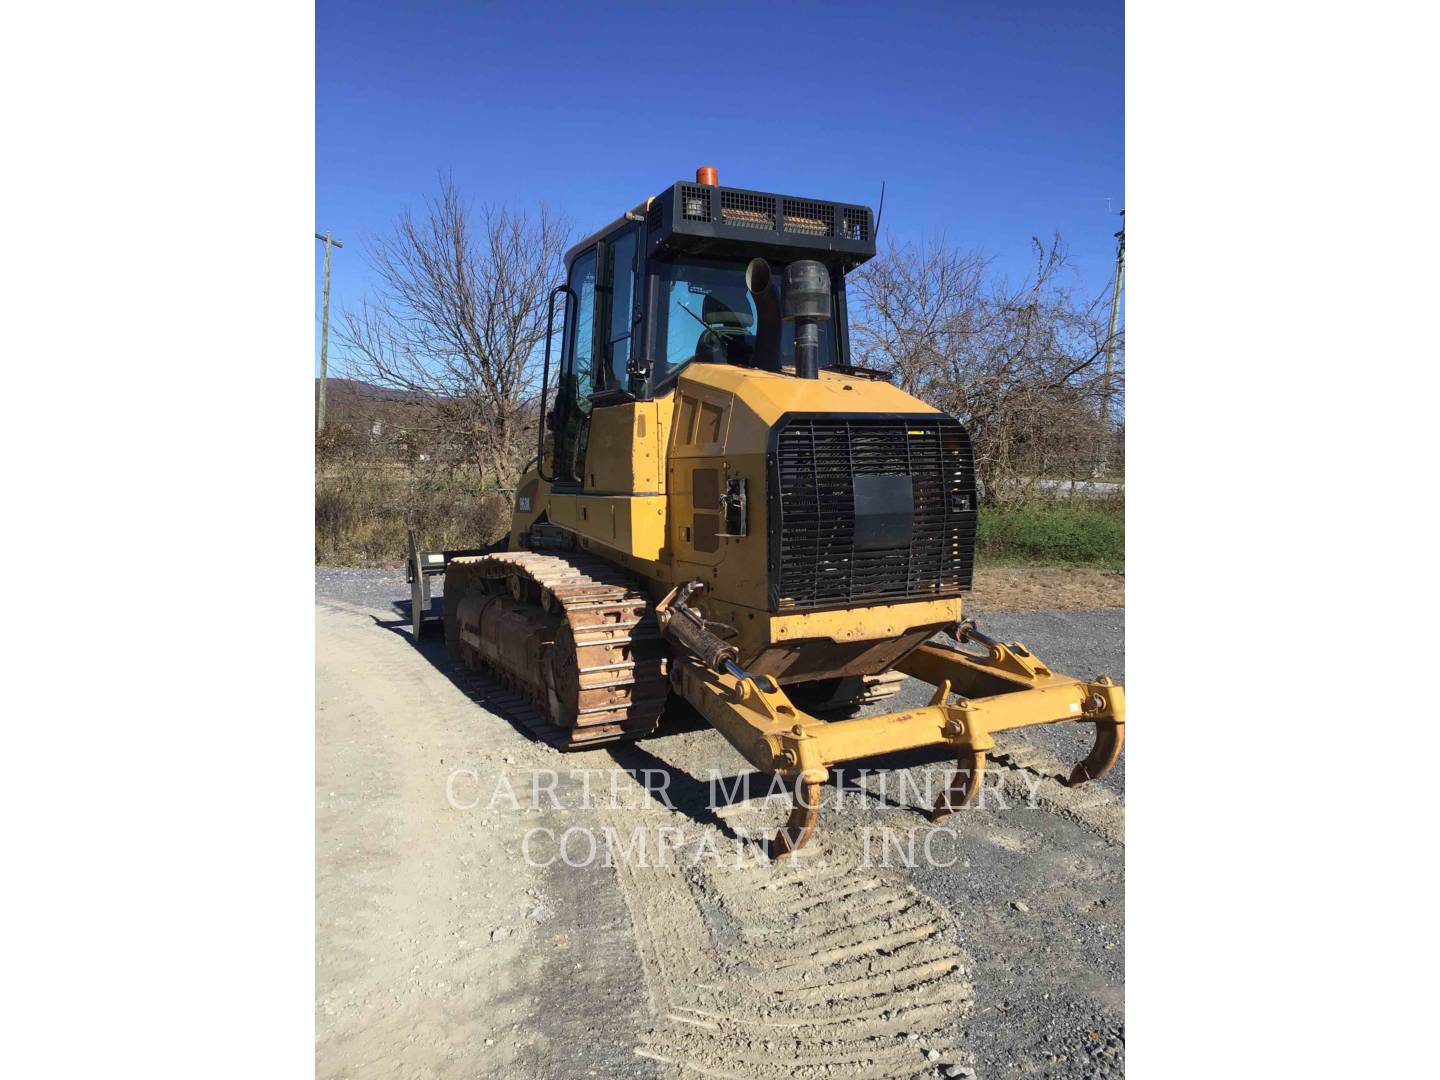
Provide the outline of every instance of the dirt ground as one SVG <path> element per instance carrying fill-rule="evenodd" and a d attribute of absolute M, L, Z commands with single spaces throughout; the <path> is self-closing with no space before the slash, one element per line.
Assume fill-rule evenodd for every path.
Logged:
<path fill-rule="evenodd" d="M 1124 575 L 1113 571 L 1084 568 L 982 566 L 976 568 L 974 587 L 967 604 L 975 611 L 1019 611 L 1124 608 Z"/>
<path fill-rule="evenodd" d="M 412 642 L 395 610 L 317 597 L 317 1076 L 554 1077 L 809 1077 L 1106 1076 L 1123 1074 L 1123 801 L 1111 786 L 1066 789 L 1055 779 L 1066 766 L 1048 745 L 1011 740 L 994 756 L 994 795 L 936 829 L 919 812 L 950 772 L 943 755 L 908 755 L 831 786 L 817 837 L 792 864 L 764 865 L 756 842 L 784 820 L 786 805 L 732 787 L 749 769 L 715 731 L 681 715 L 639 745 L 563 755 L 536 743 L 487 703 L 493 687 L 452 671 L 436 638 Z M 633 845 L 609 866 L 603 854 L 611 837 Z M 906 858 L 903 843 L 926 845 L 932 857 Z M 588 846 L 599 835 L 601 856 L 587 860 Z"/>

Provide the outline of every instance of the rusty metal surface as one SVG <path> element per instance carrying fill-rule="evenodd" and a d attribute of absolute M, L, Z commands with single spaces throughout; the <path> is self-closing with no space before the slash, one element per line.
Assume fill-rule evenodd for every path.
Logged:
<path fill-rule="evenodd" d="M 669 687 L 667 652 L 644 588 L 612 565 L 585 555 L 518 551 L 454 560 L 449 567 L 445 597 L 446 640 L 452 654 L 470 669 L 488 673 L 535 704 L 533 731 L 551 744 L 566 749 L 640 737 L 654 730 L 663 712 Z"/>
<path fill-rule="evenodd" d="M 786 692 L 796 705 L 808 713 L 822 715 L 851 713 L 895 696 L 901 689 L 907 677 L 902 671 L 892 670 L 877 675 L 867 676 L 853 676 L 786 687 Z"/>
<path fill-rule="evenodd" d="M 957 808 L 975 806 L 982 785 L 986 758 L 985 752 L 962 747 L 958 754 L 957 770 L 951 778 L 946 790 L 938 798 L 932 812 L 932 821 L 939 821 L 953 813 Z"/>
<path fill-rule="evenodd" d="M 752 673 L 771 675 L 785 683 L 857 676 L 863 677 L 881 674 L 890 670 L 908 652 L 931 637 L 941 627 L 936 624 L 907 629 L 904 633 L 882 640 L 838 641 L 826 638 L 799 639 L 769 646 L 760 651 L 746 666 Z M 867 618 L 867 608 L 858 606 L 852 611 L 857 621 Z"/>
<path fill-rule="evenodd" d="M 1076 765 L 1067 782 L 1072 787 L 1105 776 L 1117 762 L 1124 744 L 1124 722 L 1111 719 L 1101 719 L 1096 722 L 1096 742 L 1086 758 Z"/>
<path fill-rule="evenodd" d="M 818 820 L 821 795 L 821 783 L 801 780 L 795 787 L 795 804 L 785 825 L 781 827 L 769 845 L 768 854 L 772 861 L 797 851 L 809 841 L 815 830 Z"/>

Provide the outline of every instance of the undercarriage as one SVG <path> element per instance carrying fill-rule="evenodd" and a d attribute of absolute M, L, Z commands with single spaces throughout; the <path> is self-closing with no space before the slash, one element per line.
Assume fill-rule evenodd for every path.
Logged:
<path fill-rule="evenodd" d="M 1054 672 L 1022 645 L 996 642 L 967 622 L 955 627 L 955 644 L 931 642 L 912 650 L 891 672 L 784 688 L 770 676 L 754 676 L 736 664 L 736 650 L 710 633 L 703 617 L 685 601 L 702 591 L 697 581 L 652 605 L 642 583 L 602 560 L 572 552 L 518 552 L 458 557 L 447 568 L 443 623 L 451 656 L 522 694 L 535 706 L 524 714 L 533 733 L 561 749 L 587 748 L 645 737 L 658 727 L 671 689 L 699 711 L 755 768 L 794 784 L 795 808 L 769 846 L 772 858 L 795 852 L 811 838 L 818 820 L 820 789 L 836 764 L 939 744 L 955 752 L 957 770 L 932 810 L 935 820 L 976 801 L 995 733 L 1025 726 L 1070 722 L 1094 724 L 1095 747 L 1068 777 L 1073 786 L 1101 777 L 1116 763 L 1125 739 L 1123 690 L 1103 675 L 1089 682 Z M 930 702 L 923 707 L 878 715 L 853 715 L 858 709 L 895 694 L 907 676 L 932 686 Z"/>

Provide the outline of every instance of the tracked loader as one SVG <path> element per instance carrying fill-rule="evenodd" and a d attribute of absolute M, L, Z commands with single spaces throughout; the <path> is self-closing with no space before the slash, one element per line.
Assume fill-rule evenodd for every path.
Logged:
<path fill-rule="evenodd" d="M 1030 725 L 1075 722 L 1095 725 L 1094 748 L 1069 777 L 1075 785 L 1103 776 L 1114 764 L 1123 744 L 1123 689 L 1103 676 L 1085 680 L 1055 672 L 1022 645 L 993 640 L 964 618 L 962 602 L 972 583 L 977 515 L 976 478 L 971 442 L 962 424 L 851 362 L 845 275 L 875 254 L 874 222 L 869 207 L 720 186 L 708 166 L 624 214 L 568 251 L 565 282 L 552 292 L 544 371 L 555 400 L 542 402 L 537 460 L 518 486 L 511 531 L 494 550 L 410 553 L 419 631 L 431 574 L 444 570 L 443 625 L 451 657 L 526 696 L 536 733 L 565 749 L 643 738 L 658 728 L 672 694 L 690 703 L 757 769 L 794 784 L 795 807 L 769 847 L 777 858 L 804 845 L 816 827 L 820 788 L 835 765 L 919 747 L 945 746 L 957 757 L 957 771 L 933 810 L 936 817 L 976 800 L 995 733 Z M 892 695 L 906 675 L 934 687 L 928 706 L 881 715 L 835 714 Z"/>

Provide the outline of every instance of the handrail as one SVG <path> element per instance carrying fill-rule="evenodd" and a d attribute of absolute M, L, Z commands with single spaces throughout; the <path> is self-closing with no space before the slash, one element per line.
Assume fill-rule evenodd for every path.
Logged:
<path fill-rule="evenodd" d="M 539 404 L 539 414 L 537 426 L 537 473 L 542 481 L 553 484 L 556 480 L 556 475 L 546 476 L 544 469 L 544 442 L 548 420 L 546 412 L 546 397 L 553 331 L 554 297 L 563 291 L 566 295 L 566 319 L 564 329 L 568 333 L 571 298 L 578 313 L 579 297 L 569 285 L 561 283 L 552 290 L 548 299 L 547 328 Z M 562 342 L 562 365 L 564 349 Z"/>

